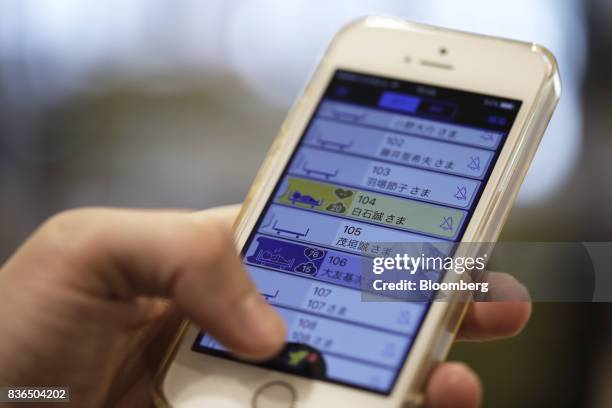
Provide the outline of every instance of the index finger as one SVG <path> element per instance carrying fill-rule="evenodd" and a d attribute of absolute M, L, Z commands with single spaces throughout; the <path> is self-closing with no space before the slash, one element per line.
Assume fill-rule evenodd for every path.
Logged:
<path fill-rule="evenodd" d="M 527 289 L 511 276 L 504 273 L 492 272 L 489 279 L 490 285 L 498 293 L 493 293 L 491 299 L 485 302 L 472 302 L 469 306 L 457 336 L 457 340 L 474 340 L 479 341 L 490 340 L 514 336 L 524 328 L 531 314 L 532 308 Z"/>

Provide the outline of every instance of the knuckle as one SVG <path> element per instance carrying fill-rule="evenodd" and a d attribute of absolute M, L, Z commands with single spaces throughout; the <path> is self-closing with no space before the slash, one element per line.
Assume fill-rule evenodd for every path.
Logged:
<path fill-rule="evenodd" d="M 171 252 L 175 255 L 174 260 L 178 265 L 174 265 L 180 269 L 190 268 L 202 269 L 211 269 L 222 262 L 228 255 L 234 253 L 234 243 L 230 232 L 221 223 L 211 220 L 204 220 L 190 219 L 186 222 L 175 226 L 173 245 L 174 247 Z"/>
<path fill-rule="evenodd" d="M 203 255 L 210 261 L 220 259 L 228 255 L 234 253 L 234 242 L 232 237 L 228 230 L 221 224 L 214 223 L 207 226 L 207 230 L 205 236 L 206 247 Z"/>
<path fill-rule="evenodd" d="M 204 265 L 214 265 L 220 262 L 235 251 L 233 238 L 230 232 L 224 225 L 219 222 L 209 220 L 207 221 L 196 221 L 187 239 L 191 240 L 191 244 L 196 250 L 194 254 L 198 262 Z"/>
<path fill-rule="evenodd" d="M 168 268 L 171 276 L 168 283 L 173 287 L 169 290 L 176 289 L 175 285 L 185 286 L 191 286 L 197 283 L 201 285 L 205 281 L 208 286 L 215 289 L 211 291 L 209 301 L 225 295 L 228 290 L 228 281 L 233 274 L 226 270 L 231 263 L 231 257 L 237 257 L 232 236 L 230 230 L 222 224 L 211 220 L 195 220 L 191 219 L 177 227 L 181 230 L 174 232 L 173 247 L 171 251 L 174 255 L 172 259 L 172 265 Z"/>
<path fill-rule="evenodd" d="M 92 221 L 96 217 L 92 217 L 98 210 L 86 208 L 81 208 L 63 211 L 51 217 L 41 225 L 32 238 L 47 250 L 51 250 L 56 256 L 60 256 L 64 260 L 73 260 L 85 256 L 95 249 L 97 238 L 100 232 L 100 228 Z"/>

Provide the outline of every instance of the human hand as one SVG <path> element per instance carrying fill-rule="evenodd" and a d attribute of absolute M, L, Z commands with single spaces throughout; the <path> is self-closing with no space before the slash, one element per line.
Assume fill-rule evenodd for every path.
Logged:
<path fill-rule="evenodd" d="M 528 292 L 521 284 L 508 274 L 492 272 L 487 280 L 491 289 L 486 302 L 474 302 L 470 304 L 457 335 L 457 341 L 483 341 L 492 340 L 515 336 L 524 328 L 531 314 L 531 305 Z M 480 406 L 482 388 L 478 377 L 466 364 L 455 362 L 445 362 L 436 368 L 430 377 L 426 388 L 425 399 L 427 408 L 471 408 Z"/>
<path fill-rule="evenodd" d="M 151 402 L 152 376 L 182 317 L 186 316 L 204 328 L 241 357 L 258 359 L 274 355 L 284 343 L 285 327 L 276 313 L 264 302 L 247 276 L 234 249 L 230 226 L 237 214 L 238 206 L 193 213 L 165 211 L 141 211 L 102 209 L 75 210 L 56 216 L 42 226 L 0 270 L 0 318 L 2 322 L 3 340 L 0 344 L 0 385 L 24 386 L 43 385 L 71 386 L 71 400 L 75 406 L 148 406 Z M 510 303 L 476 303 L 470 307 L 459 334 L 459 338 L 481 340 L 512 335 L 519 331 L 529 318 L 530 303 Z M 464 364 L 444 363 L 434 371 L 427 386 L 426 401 L 431 408 L 478 406 L 481 391 L 478 379 Z"/>
<path fill-rule="evenodd" d="M 230 229 L 239 207 L 193 213 L 169 211 L 143 211 L 108 209 L 85 209 L 66 212 L 52 218 L 40 227 L 0 269 L 0 386 L 69 386 L 72 405 L 80 407 L 121 406 L 151 406 L 152 376 L 183 316 L 187 317 L 210 333 L 240 356 L 246 358 L 267 358 L 277 353 L 285 341 L 285 326 L 281 319 L 259 294 L 245 272 L 235 248 Z"/>

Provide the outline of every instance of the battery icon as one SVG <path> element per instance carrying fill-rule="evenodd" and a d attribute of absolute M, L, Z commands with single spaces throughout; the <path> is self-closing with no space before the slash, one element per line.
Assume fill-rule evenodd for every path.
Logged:
<path fill-rule="evenodd" d="M 506 101 L 500 102 L 499 107 L 499 108 L 507 110 L 514 110 L 515 108 L 515 104 L 511 102 L 504 102 Z"/>

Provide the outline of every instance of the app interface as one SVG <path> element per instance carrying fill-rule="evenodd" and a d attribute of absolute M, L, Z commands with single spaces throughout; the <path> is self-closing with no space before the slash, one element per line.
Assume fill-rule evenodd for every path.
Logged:
<path fill-rule="evenodd" d="M 459 242 L 467 225 L 521 105 L 521 101 L 345 71 L 335 72 L 276 188 L 243 250 L 243 262 L 262 294 L 281 314 L 288 327 L 288 347 L 282 356 L 267 365 L 271 368 L 389 395 L 429 307 L 427 302 L 362 302 L 360 265 L 364 257 L 388 256 L 390 248 L 378 243 Z M 194 350 L 230 358 L 223 347 L 203 332 L 194 343 Z"/>

